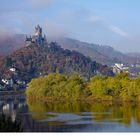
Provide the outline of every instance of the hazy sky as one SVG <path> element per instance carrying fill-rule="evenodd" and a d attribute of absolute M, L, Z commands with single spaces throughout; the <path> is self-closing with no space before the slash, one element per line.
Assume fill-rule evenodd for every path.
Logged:
<path fill-rule="evenodd" d="M 49 36 L 66 36 L 88 42 L 93 43 L 105 45 L 112 45 L 115 49 L 120 50 L 124 52 L 128 52 L 132 51 L 135 52 L 140 51 L 140 0 L 1 0 L 0 9 L 0 34 L 6 35 L 12 33 L 12 32 L 17 33 L 23 33 L 28 34 L 32 32 L 36 24 L 40 24 L 43 28 L 45 33 Z"/>

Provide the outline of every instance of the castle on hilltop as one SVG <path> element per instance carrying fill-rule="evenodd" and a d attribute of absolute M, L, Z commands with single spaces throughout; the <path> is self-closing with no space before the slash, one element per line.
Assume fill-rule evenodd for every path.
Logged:
<path fill-rule="evenodd" d="M 42 46 L 47 45 L 47 42 L 45 34 L 43 37 L 42 34 L 42 29 L 38 24 L 35 28 L 35 30 L 34 35 L 29 37 L 27 35 L 26 37 L 26 41 L 25 39 L 26 46 L 28 46 L 32 44 L 34 44 L 38 46 Z"/>

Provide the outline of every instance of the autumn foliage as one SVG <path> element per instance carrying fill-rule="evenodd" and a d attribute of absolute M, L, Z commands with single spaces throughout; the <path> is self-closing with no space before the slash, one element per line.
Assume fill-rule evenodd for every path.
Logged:
<path fill-rule="evenodd" d="M 48 76 L 35 79 L 34 79 L 29 83 L 29 87 L 27 89 L 26 94 L 28 98 L 37 99 L 50 99 L 51 97 L 56 99 L 60 99 L 83 100 L 99 100 L 97 101 L 110 100 L 135 101 L 139 101 L 140 99 L 140 78 L 133 79 L 129 78 L 129 75 L 125 73 L 119 74 L 113 77 L 109 77 L 97 76 L 92 77 L 90 81 L 85 81 L 83 78 L 76 74 L 70 76 L 66 76 L 61 74 L 53 73 L 55 74 L 49 74 Z"/>

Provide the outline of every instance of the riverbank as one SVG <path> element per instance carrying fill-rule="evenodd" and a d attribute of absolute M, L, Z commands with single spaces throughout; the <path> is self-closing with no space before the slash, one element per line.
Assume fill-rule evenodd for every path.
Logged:
<path fill-rule="evenodd" d="M 18 94 L 24 94 L 26 90 L 20 90 L 18 91 L 0 91 L 0 96 L 2 95 L 15 94 L 13 95 Z"/>

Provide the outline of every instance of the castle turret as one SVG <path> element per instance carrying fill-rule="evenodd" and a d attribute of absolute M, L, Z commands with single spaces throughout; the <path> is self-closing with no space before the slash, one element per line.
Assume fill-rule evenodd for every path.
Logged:
<path fill-rule="evenodd" d="M 33 36 L 28 38 L 27 36 L 26 39 L 26 46 L 29 46 L 31 44 L 36 44 L 38 46 L 44 46 L 42 45 L 46 46 L 47 44 L 46 36 L 44 34 L 44 38 L 42 35 L 42 29 L 38 24 L 35 28 L 35 31 Z"/>
<path fill-rule="evenodd" d="M 42 29 L 38 24 L 36 28 L 35 26 L 35 36 L 38 37 L 42 37 Z"/>

